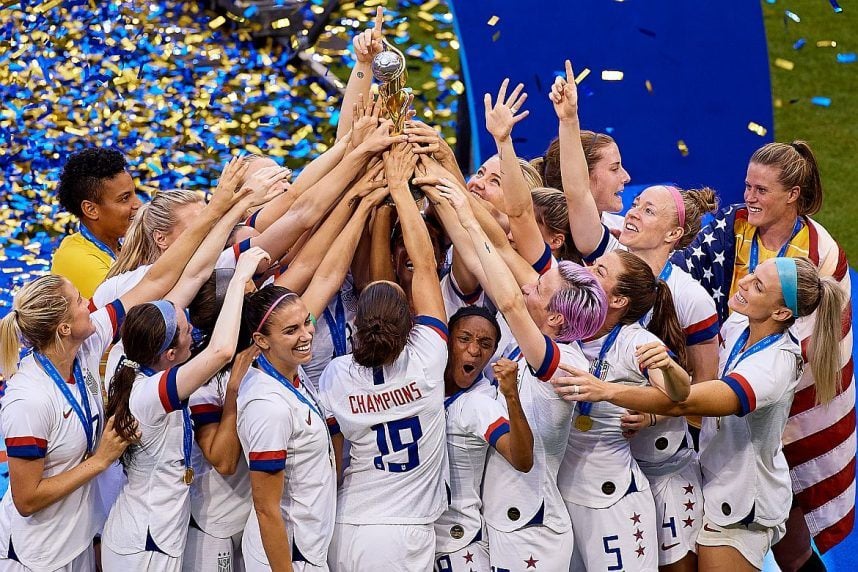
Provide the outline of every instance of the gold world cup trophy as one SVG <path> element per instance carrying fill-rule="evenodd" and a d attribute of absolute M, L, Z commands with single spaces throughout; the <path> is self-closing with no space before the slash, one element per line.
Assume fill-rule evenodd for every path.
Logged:
<path fill-rule="evenodd" d="M 394 134 L 402 133 L 410 99 L 411 89 L 406 87 L 407 73 L 404 54 L 386 40 L 383 40 L 385 49 L 375 56 L 372 63 L 372 72 L 374 77 L 379 83 L 379 93 L 388 116 L 394 124 Z"/>

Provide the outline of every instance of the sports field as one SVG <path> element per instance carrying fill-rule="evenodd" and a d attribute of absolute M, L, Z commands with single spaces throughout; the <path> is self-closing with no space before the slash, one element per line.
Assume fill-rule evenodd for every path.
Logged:
<path fill-rule="evenodd" d="M 852 61 L 858 53 L 858 3 L 848 0 L 840 0 L 842 12 L 836 13 L 832 5 L 824 0 L 763 0 L 763 7 L 769 48 L 775 117 L 775 139 L 779 141 L 802 139 L 809 141 L 820 163 L 825 199 L 823 210 L 816 216 L 844 247 L 853 265 L 858 261 L 858 233 L 855 228 L 858 217 L 858 201 L 854 195 L 858 176 L 858 61 Z M 830 98 L 830 105 L 826 107 L 812 103 L 812 98 Z M 796 22 L 785 11 L 795 15 L 801 22 Z M 793 63 L 792 69 L 784 69 L 791 66 L 778 59 Z"/>

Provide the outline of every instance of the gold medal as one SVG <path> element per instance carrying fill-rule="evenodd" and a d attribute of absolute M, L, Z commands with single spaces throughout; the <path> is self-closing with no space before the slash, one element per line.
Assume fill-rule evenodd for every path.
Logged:
<path fill-rule="evenodd" d="M 183 479 L 184 484 L 188 485 L 188 486 L 192 484 L 194 480 L 194 471 L 192 467 L 186 467 Z"/>
<path fill-rule="evenodd" d="M 593 419 L 588 415 L 579 415 L 576 419 L 574 425 L 577 430 L 584 432 L 590 431 L 593 425 Z"/>

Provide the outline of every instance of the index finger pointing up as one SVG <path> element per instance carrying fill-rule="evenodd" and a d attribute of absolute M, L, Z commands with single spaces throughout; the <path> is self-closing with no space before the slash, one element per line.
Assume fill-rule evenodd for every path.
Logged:
<path fill-rule="evenodd" d="M 383 7 L 378 6 L 374 22 L 373 29 L 373 37 L 379 39 L 382 37 L 382 29 L 384 21 Z"/>
<path fill-rule="evenodd" d="M 565 65 L 566 79 L 568 83 L 574 83 L 575 78 L 571 62 L 569 59 L 565 60 Z"/>

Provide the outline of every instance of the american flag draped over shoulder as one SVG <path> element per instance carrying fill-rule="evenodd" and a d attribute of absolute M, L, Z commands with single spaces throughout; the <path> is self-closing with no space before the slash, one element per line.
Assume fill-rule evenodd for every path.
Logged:
<path fill-rule="evenodd" d="M 814 382 L 810 368 L 806 367 L 799 382 L 783 438 L 784 452 L 790 467 L 794 497 L 805 514 L 807 525 L 821 554 L 848 536 L 854 525 L 856 442 L 855 396 L 852 353 L 852 317 L 851 288 L 848 263 L 844 251 L 823 227 L 808 217 L 802 217 L 808 227 L 810 244 L 809 257 L 823 276 L 832 276 L 849 298 L 842 320 L 841 359 L 842 389 L 830 404 L 816 406 Z M 709 291 L 715 301 L 721 320 L 725 320 L 729 312 L 727 305 L 733 274 L 736 251 L 735 223 L 737 218 L 747 218 L 746 205 L 738 204 L 722 209 L 685 250 L 673 254 L 672 262 L 685 269 Z M 801 343 L 803 356 L 806 362 L 814 315 L 797 320 L 791 331 Z"/>

